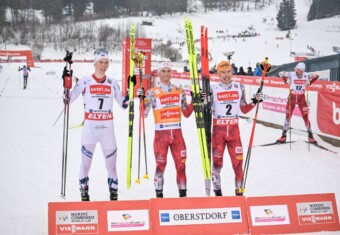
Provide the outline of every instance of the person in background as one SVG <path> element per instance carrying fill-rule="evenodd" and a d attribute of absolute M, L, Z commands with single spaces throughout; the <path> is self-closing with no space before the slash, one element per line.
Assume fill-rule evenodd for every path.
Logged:
<path fill-rule="evenodd" d="M 107 180 L 110 196 L 110 200 L 118 200 L 118 181 L 116 165 L 117 157 L 117 145 L 115 136 L 113 118 L 114 118 L 113 103 L 114 98 L 119 106 L 125 110 L 128 106 L 129 95 L 122 96 L 120 88 L 117 82 L 114 78 L 105 76 L 109 66 L 109 55 L 106 49 L 102 48 L 95 51 L 93 60 L 94 68 L 94 73 L 90 75 L 82 77 L 71 91 L 70 100 L 63 101 L 73 103 L 82 93 L 85 110 L 85 120 L 81 138 L 81 161 L 79 177 L 79 184 L 81 195 L 81 201 L 90 201 L 89 190 L 89 174 L 95 149 L 97 143 L 100 143 L 105 161 L 106 168 L 108 175 Z M 64 70 L 63 76 L 69 76 L 69 72 Z"/>
<path fill-rule="evenodd" d="M 240 66 L 239 70 L 238 75 L 247 75 L 244 70 L 243 67 L 244 66 Z"/>
<path fill-rule="evenodd" d="M 262 76 L 262 71 L 260 67 L 260 63 L 256 63 L 256 67 L 254 71 L 253 76 Z"/>
<path fill-rule="evenodd" d="M 289 96 L 287 100 L 285 122 L 284 120 L 282 136 L 276 142 L 282 143 L 286 142 L 287 132 L 289 127 L 292 114 L 296 105 L 298 105 L 300 111 L 306 127 L 308 134 L 308 139 L 310 143 L 318 143 L 314 138 L 312 133 L 311 126 L 308 115 L 309 113 L 309 109 L 308 105 L 306 101 L 305 92 L 308 86 L 314 83 L 319 77 L 317 74 L 312 74 L 305 72 L 305 65 L 303 62 L 299 62 L 296 66 L 293 72 L 280 71 L 279 75 L 285 83 L 289 84 L 290 91 Z"/>
<path fill-rule="evenodd" d="M 232 65 L 232 73 L 233 75 L 237 75 L 238 73 L 238 67 L 236 67 L 236 66 L 233 62 Z"/>
<path fill-rule="evenodd" d="M 181 128 L 181 119 L 182 113 L 187 119 L 193 111 L 193 103 L 188 104 L 186 98 L 185 92 L 182 87 L 175 86 L 171 82 L 171 71 L 172 67 L 169 62 L 161 62 L 158 66 L 158 72 L 160 81 L 159 85 L 147 91 L 146 96 L 144 94 L 144 90 L 140 87 L 137 92 L 138 96 L 144 96 L 145 96 L 145 111 L 143 116 L 147 117 L 150 110 L 152 108 L 155 121 L 155 134 L 153 147 L 156 163 L 156 167 L 154 179 L 154 184 L 157 198 L 163 198 L 164 173 L 167 162 L 168 149 L 170 148 L 171 153 L 174 160 L 177 173 L 176 179 L 179 192 L 179 197 L 187 197 L 186 162 L 187 155 L 186 147 Z"/>
<path fill-rule="evenodd" d="M 29 74 L 29 70 L 31 73 L 30 67 L 27 66 L 26 68 L 25 64 L 21 69 L 19 66 L 18 71 L 21 71 L 22 69 L 23 73 L 23 83 L 24 81 L 23 85 L 23 89 L 26 89 L 27 87 L 27 83 Z"/>
<path fill-rule="evenodd" d="M 251 67 L 248 67 L 247 70 L 247 74 L 245 75 L 249 76 L 253 76 L 253 72 Z"/>
<path fill-rule="evenodd" d="M 242 183 L 243 173 L 242 164 L 243 166 L 243 151 L 238 122 L 240 111 L 243 113 L 247 113 L 253 109 L 258 102 L 262 102 L 263 95 L 262 92 L 258 92 L 253 99 L 251 103 L 247 103 L 245 99 L 246 97 L 244 86 L 238 82 L 232 81 L 232 65 L 226 61 L 221 61 L 217 67 L 217 72 L 220 78 L 220 82 L 211 86 L 211 95 L 213 114 L 212 143 L 212 156 L 213 160 L 212 171 L 212 179 L 215 196 L 222 196 L 220 172 L 223 166 L 223 159 L 225 148 L 226 146 L 232 163 L 235 176 L 235 193 L 238 197 L 244 195 L 240 188 Z M 202 93 L 202 96 L 206 99 L 207 94 Z"/>

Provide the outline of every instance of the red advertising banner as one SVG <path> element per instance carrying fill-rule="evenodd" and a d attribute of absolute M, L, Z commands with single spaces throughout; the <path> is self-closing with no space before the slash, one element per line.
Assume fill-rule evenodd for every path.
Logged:
<path fill-rule="evenodd" d="M 144 56 L 144 59 L 142 71 L 143 77 L 142 84 L 145 90 L 149 89 L 151 85 L 151 66 L 152 44 L 152 40 L 144 38 L 135 38 L 135 50 L 134 54 L 137 55 L 138 52 L 143 52 Z M 127 81 L 130 71 L 129 72 L 130 64 L 130 38 L 123 39 L 123 44 L 122 75 L 122 94 L 125 95 L 128 86 Z M 140 81 L 139 74 L 139 70 L 136 66 L 134 73 L 137 78 L 137 82 L 134 88 L 134 93 L 136 97 L 136 92 L 139 87 Z"/>
<path fill-rule="evenodd" d="M 336 136 L 340 137 L 340 97 L 339 92 L 337 95 L 330 93 L 318 93 L 317 112 L 318 113 L 317 118 L 317 123 L 319 128 L 322 132 L 327 134 Z"/>
<path fill-rule="evenodd" d="M 267 234 L 300 233 L 327 231 L 340 231 L 338 212 L 334 193 L 324 194 L 292 195 L 261 197 L 242 197 L 238 196 L 220 197 L 185 198 L 166 198 L 134 201 L 80 202 L 56 202 L 48 204 L 48 235 L 68 235 L 72 234 L 103 235 L 111 234 L 162 235 L 206 234 L 217 235 L 240 234 Z"/>
<path fill-rule="evenodd" d="M 34 67 L 34 62 L 32 52 L 31 50 L 0 50 L 0 57 L 3 56 L 8 57 L 6 58 L 13 57 L 26 57 L 26 63 L 28 67 Z"/>
<path fill-rule="evenodd" d="M 214 198 L 207 197 L 203 198 L 175 198 L 151 199 L 152 216 L 151 214 L 154 234 L 170 235 L 197 234 L 212 234 L 216 235 L 241 234 L 248 234 L 248 224 L 244 197 L 216 197 Z"/>
<path fill-rule="evenodd" d="M 312 194 L 310 195 L 275 196 L 271 197 L 252 197 L 246 198 L 246 202 L 249 221 L 249 229 L 252 234 L 271 234 L 294 233 L 319 232 L 322 231 L 339 231 L 340 227 L 337 208 L 334 194 Z"/>

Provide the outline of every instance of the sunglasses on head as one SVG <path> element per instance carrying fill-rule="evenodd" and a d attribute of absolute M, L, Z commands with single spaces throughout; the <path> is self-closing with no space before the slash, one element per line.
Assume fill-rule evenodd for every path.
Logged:
<path fill-rule="evenodd" d="M 98 55 L 103 54 L 108 55 L 108 51 L 104 48 L 99 48 L 101 49 L 97 49 L 94 53 L 94 55 Z"/>

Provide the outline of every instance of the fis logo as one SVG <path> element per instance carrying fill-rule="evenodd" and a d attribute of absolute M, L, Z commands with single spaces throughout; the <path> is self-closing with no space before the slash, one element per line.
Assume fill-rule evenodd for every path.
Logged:
<path fill-rule="evenodd" d="M 161 213 L 160 218 L 161 216 L 160 220 L 161 218 L 161 222 L 170 222 L 170 217 L 169 213 Z"/>
<path fill-rule="evenodd" d="M 232 215 L 232 219 L 240 219 L 241 218 L 240 211 L 236 210 L 238 211 L 231 211 Z"/>

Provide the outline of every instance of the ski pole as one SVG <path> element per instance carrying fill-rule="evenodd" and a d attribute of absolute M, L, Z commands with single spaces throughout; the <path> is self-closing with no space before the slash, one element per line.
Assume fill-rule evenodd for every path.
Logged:
<path fill-rule="evenodd" d="M 63 108 L 60 113 L 53 125 L 54 127 L 55 125 L 63 113 L 64 112 L 64 108 Z"/>
<path fill-rule="evenodd" d="M 291 149 L 292 144 L 291 137 L 291 128 L 292 130 L 291 124 L 292 114 L 292 110 L 291 103 L 292 105 L 291 89 L 289 89 L 289 99 L 288 97 L 289 101 L 288 100 L 289 104 L 289 112 L 288 110 L 289 114 L 288 113 L 289 117 L 289 135 L 290 147 L 290 151 Z"/>
<path fill-rule="evenodd" d="M 69 108 L 70 90 L 72 87 L 72 73 L 71 64 L 73 63 L 72 58 L 72 52 L 67 51 L 64 60 L 66 63 L 65 69 L 69 66 L 69 75 L 67 76 L 63 76 L 64 82 L 63 81 L 65 99 L 64 104 L 64 118 L 63 135 L 63 139 L 62 160 L 62 170 L 61 189 L 61 197 L 65 198 L 66 194 L 66 178 L 67 160 L 68 138 L 69 115 Z"/>
<path fill-rule="evenodd" d="M 19 74 L 18 79 L 19 89 L 21 89 L 21 84 L 20 86 L 21 81 L 20 80 L 20 65 L 18 71 L 19 72 L 18 76 Z"/>
<path fill-rule="evenodd" d="M 248 171 L 252 148 L 254 135 L 255 131 L 257 117 L 259 105 L 260 102 L 257 102 L 256 107 L 255 115 L 254 117 L 252 129 L 248 147 L 247 155 L 246 157 L 245 164 L 244 168 L 245 168 L 242 180 L 240 189 L 243 194 L 245 192 L 245 188 Z M 271 66 L 268 62 L 268 58 L 266 56 L 265 61 L 264 60 L 261 64 L 261 69 L 263 66 L 262 79 L 261 77 L 260 87 L 258 92 L 261 92 L 263 88 L 264 82 L 265 77 L 267 73 L 270 70 Z"/>
<path fill-rule="evenodd" d="M 143 134 L 144 148 L 145 164 L 145 176 L 144 174 L 143 178 L 148 179 L 149 179 L 148 173 L 147 160 L 146 143 L 145 126 L 144 109 L 144 96 L 142 102 L 142 103 L 141 107 L 142 105 L 142 116 L 141 114 L 142 118 Z"/>
<path fill-rule="evenodd" d="M 139 139 L 138 154 L 138 176 L 136 180 L 135 179 L 135 183 L 141 184 L 140 183 L 140 158 L 141 142 L 141 115 L 140 113 L 139 120 Z M 140 112 L 141 114 L 141 103 L 139 108 Z"/>
<path fill-rule="evenodd" d="M 138 178 L 134 181 L 139 184 L 140 184 L 140 169 L 141 141 L 141 132 L 143 128 L 144 153 L 145 157 L 145 161 L 146 173 L 144 176 L 145 179 L 148 179 L 147 164 L 146 145 L 145 134 L 145 130 L 144 111 L 144 96 L 139 96 L 140 101 L 139 110 L 139 136 L 139 141 L 138 168 Z M 142 71 L 144 55 L 140 50 L 135 58 L 135 64 L 137 64 L 139 68 L 140 82 L 139 87 L 143 89 L 144 89 L 143 86 L 142 82 L 143 76 Z"/>
<path fill-rule="evenodd" d="M 310 128 L 309 113 L 309 102 L 308 98 L 309 100 L 308 95 L 308 88 L 306 85 L 306 97 L 308 110 L 307 111 L 307 119 L 309 122 L 309 129 L 312 129 Z M 310 142 L 309 135 L 309 131 L 307 131 L 308 146 L 308 150 L 310 153 Z"/>

